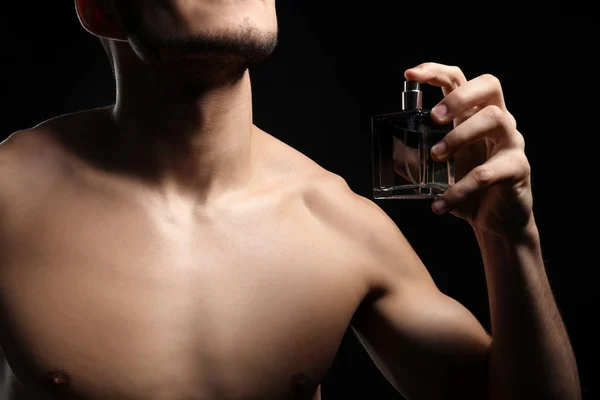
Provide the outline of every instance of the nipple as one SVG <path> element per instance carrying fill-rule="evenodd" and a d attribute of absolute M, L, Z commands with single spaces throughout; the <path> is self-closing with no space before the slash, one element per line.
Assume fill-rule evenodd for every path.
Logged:
<path fill-rule="evenodd" d="M 70 383 L 70 377 L 67 371 L 63 370 L 57 370 L 59 371 L 54 371 L 47 373 L 44 377 L 44 382 L 47 387 L 54 389 L 60 389 L 68 387 Z"/>

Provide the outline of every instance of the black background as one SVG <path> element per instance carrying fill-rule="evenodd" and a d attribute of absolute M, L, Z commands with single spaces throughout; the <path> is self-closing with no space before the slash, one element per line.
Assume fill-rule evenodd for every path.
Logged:
<path fill-rule="evenodd" d="M 344 177 L 355 192 L 371 198 L 371 142 L 368 119 L 374 114 L 398 110 L 404 70 L 427 60 L 460 66 L 469 79 L 487 72 L 501 79 L 508 107 L 515 116 L 526 143 L 532 169 L 535 209 L 550 280 L 577 356 L 585 399 L 598 399 L 598 342 L 592 325 L 599 314 L 595 274 L 599 264 L 596 250 L 598 202 L 594 191 L 598 185 L 596 93 L 591 87 L 599 78 L 593 56 L 596 50 L 594 24 L 587 21 L 585 10 L 549 5 L 525 17 L 515 6 L 508 11 L 491 2 L 489 8 L 476 10 L 458 5 L 412 4 L 388 0 L 374 0 L 369 2 L 325 1 L 279 1 L 280 44 L 271 58 L 252 70 L 255 124 L 315 160 L 325 168 Z M 114 85 L 109 63 L 98 41 L 81 29 L 71 1 L 17 3 L 2 12 L 3 50 L 2 96 L 4 100 L 0 141 L 16 130 L 27 128 L 59 114 L 110 104 L 114 97 Z M 469 308 L 490 329 L 484 277 L 479 250 L 468 224 L 451 216 L 437 217 L 431 213 L 428 201 L 379 202 L 404 232 L 442 290 Z M 352 334 L 347 334 L 323 387 L 323 399 L 362 398 L 401 399 L 376 369 Z M 437 89 L 425 88 L 425 106 L 433 106 L 442 96 Z"/>

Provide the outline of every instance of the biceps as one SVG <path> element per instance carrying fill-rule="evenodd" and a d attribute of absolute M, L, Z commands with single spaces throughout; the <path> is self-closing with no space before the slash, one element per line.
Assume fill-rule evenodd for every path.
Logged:
<path fill-rule="evenodd" d="M 456 301 L 440 292 L 434 287 L 415 287 L 403 288 L 401 293 L 389 293 L 374 303 L 358 312 L 352 326 L 361 342 L 379 369 L 394 386 L 409 399 L 480 398 L 485 392 L 487 356 L 491 340 L 481 325 L 467 309 Z"/>

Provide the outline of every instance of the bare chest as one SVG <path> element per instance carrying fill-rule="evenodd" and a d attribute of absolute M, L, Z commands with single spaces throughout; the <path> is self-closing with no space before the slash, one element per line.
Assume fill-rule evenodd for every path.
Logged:
<path fill-rule="evenodd" d="M 23 224 L 14 218 L 2 235 L 3 248 L 0 252 L 0 295 L 2 334 L 0 343 L 15 375 L 26 385 L 46 394 L 60 389 L 64 398 L 158 399 L 185 398 L 249 399 L 254 398 L 309 398 L 330 366 L 341 339 L 366 289 L 358 273 L 358 261 L 352 258 L 341 240 L 299 208 L 267 208 L 253 204 L 232 211 L 219 218 L 186 218 L 107 203 L 84 200 L 64 203 L 52 202 Z M 69 381 L 56 383 L 56 371 Z"/>

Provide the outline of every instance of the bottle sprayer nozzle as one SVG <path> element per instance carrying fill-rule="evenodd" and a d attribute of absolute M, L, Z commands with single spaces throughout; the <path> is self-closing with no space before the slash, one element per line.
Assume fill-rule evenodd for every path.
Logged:
<path fill-rule="evenodd" d="M 404 84 L 404 91 L 411 91 L 420 90 L 420 86 L 419 82 L 415 81 L 405 81 Z"/>
<path fill-rule="evenodd" d="M 419 82 L 413 81 L 404 81 L 404 89 L 402 93 L 402 110 L 422 109 L 422 93 Z"/>

